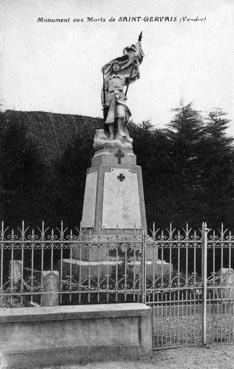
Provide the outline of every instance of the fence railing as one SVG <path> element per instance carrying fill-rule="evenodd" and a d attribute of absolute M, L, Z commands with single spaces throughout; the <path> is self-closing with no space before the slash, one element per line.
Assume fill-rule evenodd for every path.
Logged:
<path fill-rule="evenodd" d="M 74 303 L 100 303 L 132 301 L 144 301 L 150 304 L 162 302 L 161 293 L 168 296 L 169 301 L 181 301 L 201 298 L 203 292 L 204 252 L 204 233 L 202 229 L 194 231 L 187 225 L 182 231 L 174 229 L 171 224 L 167 230 L 159 230 L 153 226 L 149 237 L 143 231 L 135 230 L 131 234 L 118 231 L 102 234 L 86 234 L 84 238 L 78 229 L 69 230 L 61 221 L 60 227 L 52 228 L 47 228 L 44 223 L 36 229 L 31 229 L 22 224 L 20 228 L 11 229 L 2 222 L 0 237 L 0 300 L 1 306 L 23 306 L 29 304 L 42 304 L 50 303 L 51 295 L 59 304 Z M 220 270 L 234 268 L 234 237 L 231 232 L 225 229 L 222 224 L 220 231 L 207 230 L 207 250 L 206 254 L 207 260 L 207 299 L 211 300 L 219 296 L 214 291 L 215 286 L 224 285 L 227 278 L 223 272 L 216 274 Z M 44 299 L 47 294 L 49 299 Z"/>
<path fill-rule="evenodd" d="M 123 231 L 116 229 L 109 232 L 104 231 L 97 234 L 76 229 L 70 230 L 61 223 L 59 227 L 47 228 L 43 222 L 41 227 L 33 229 L 26 227 L 23 222 L 20 228 L 12 229 L 5 226 L 2 221 L 0 236 L 0 307 L 21 307 L 43 305 L 108 303 L 123 302 L 143 302 L 152 307 L 154 343 L 154 349 L 222 342 L 234 342 L 234 235 L 222 225 L 219 231 L 209 230 L 204 222 L 200 230 L 194 231 L 187 224 L 183 230 L 177 230 L 170 225 L 166 230 L 157 229 L 154 225 L 148 236 L 143 230 Z"/>
<path fill-rule="evenodd" d="M 53 304 L 70 304 L 101 303 L 135 301 L 140 301 L 142 294 L 142 252 L 144 233 L 132 232 L 131 236 L 121 233 L 116 230 L 114 234 L 96 235 L 88 234 L 82 236 L 78 229 L 70 230 L 61 224 L 59 228 L 50 229 L 45 227 L 44 222 L 40 228 L 32 229 L 26 228 L 23 222 L 21 227 L 13 230 L 7 227 L 2 222 L 0 238 L 0 264 L 1 268 L 0 279 L 0 306 L 26 306 L 34 304 L 48 305 Z"/>
<path fill-rule="evenodd" d="M 153 308 L 154 340 L 154 349 L 225 342 L 232 343 L 234 340 L 234 239 L 231 232 L 223 227 L 218 231 L 213 231 L 204 223 L 199 232 L 192 231 L 188 226 L 181 232 L 177 231 L 170 226 L 166 232 L 160 232 L 156 239 L 159 257 L 173 264 L 173 273 L 166 276 L 162 274 L 157 286 L 153 286 L 153 278 L 147 283 L 153 287 L 148 292 L 146 302 Z"/>

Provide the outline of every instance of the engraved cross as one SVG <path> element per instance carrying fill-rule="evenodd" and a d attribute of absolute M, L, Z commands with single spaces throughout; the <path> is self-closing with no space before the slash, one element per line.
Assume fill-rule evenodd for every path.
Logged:
<path fill-rule="evenodd" d="M 119 158 L 118 159 L 118 164 L 121 164 L 121 157 L 122 159 L 125 155 L 119 148 L 117 153 L 115 153 L 115 157 Z"/>
<path fill-rule="evenodd" d="M 121 172 L 118 177 L 116 178 L 118 178 L 120 182 L 124 181 L 125 177 Z"/>

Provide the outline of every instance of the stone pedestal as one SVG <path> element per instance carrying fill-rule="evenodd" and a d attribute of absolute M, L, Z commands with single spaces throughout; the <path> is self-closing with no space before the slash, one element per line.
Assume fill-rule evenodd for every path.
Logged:
<path fill-rule="evenodd" d="M 81 226 L 83 230 L 91 230 L 95 233 L 98 232 L 105 233 L 107 230 L 115 233 L 117 229 L 131 232 L 134 230 L 147 230 L 144 197 L 141 167 L 136 165 L 136 157 L 131 149 L 123 149 L 112 147 L 97 150 L 92 160 L 92 166 L 88 169 L 86 181 L 83 211 Z"/>
<path fill-rule="evenodd" d="M 141 264 L 142 246 L 146 244 L 145 257 L 147 263 L 146 273 L 149 278 L 162 273 L 169 274 L 173 269 L 172 265 L 158 260 L 158 252 L 152 240 L 147 234 L 147 227 L 144 196 L 141 167 L 136 164 L 136 157 L 133 152 L 131 143 L 117 140 L 100 141 L 100 131 L 95 137 L 96 151 L 92 159 L 91 167 L 87 171 L 81 227 L 81 233 L 79 237 L 79 241 L 73 250 L 70 259 L 63 259 L 63 266 L 64 274 L 71 274 L 80 282 L 86 278 L 103 278 L 114 273 L 124 263 L 130 272 L 134 264 L 135 274 L 141 274 Z M 130 247 L 130 255 L 126 255 Z"/>

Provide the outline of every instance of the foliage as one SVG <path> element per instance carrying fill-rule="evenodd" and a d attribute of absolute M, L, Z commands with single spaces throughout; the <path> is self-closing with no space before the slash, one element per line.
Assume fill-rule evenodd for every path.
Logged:
<path fill-rule="evenodd" d="M 199 164 L 202 169 L 202 174 L 201 181 L 204 193 L 204 198 L 209 220 L 209 225 L 215 228 L 222 222 L 228 227 L 233 227 L 234 194 L 233 149 L 232 143 L 233 138 L 225 136 L 229 121 L 226 116 L 219 108 L 214 111 L 210 112 L 206 120 L 206 124 L 204 132 L 204 137 L 202 141 L 202 146 L 201 159 Z"/>
<path fill-rule="evenodd" d="M 222 221 L 230 228 L 234 228 L 233 148 L 232 138 L 227 135 L 228 120 L 225 113 L 218 109 L 214 109 L 204 118 L 191 104 L 174 109 L 174 117 L 165 129 L 158 129 L 147 120 L 138 125 L 131 123 L 128 128 L 134 141 L 134 150 L 139 164 L 142 168 L 147 218 L 149 228 L 154 220 L 157 227 L 167 227 L 170 221 L 177 227 L 182 228 L 186 222 L 198 229 L 204 220 L 215 229 Z M 8 112 L 0 114 L 1 133 L 0 138 L 1 149 L 0 154 L 0 186 L 1 196 L 0 209 L 2 217 L 13 225 L 24 219 L 34 226 L 43 218 L 50 225 L 55 225 L 62 219 L 70 226 L 79 226 L 82 211 L 86 171 L 91 164 L 94 129 L 100 126 L 100 119 L 39 112 Z"/>
<path fill-rule="evenodd" d="M 55 169 L 56 177 L 56 198 L 55 200 L 56 204 L 55 209 L 58 217 L 62 219 L 71 226 L 72 225 L 77 226 L 81 220 L 86 174 L 87 170 L 90 165 L 92 153 L 93 135 L 93 130 L 89 127 L 83 127 L 80 131 L 79 135 L 76 135 L 72 143 L 68 146 L 59 162 L 58 161 Z"/>
<path fill-rule="evenodd" d="M 44 208 L 41 207 L 41 199 L 43 195 L 44 165 L 35 141 L 31 138 L 27 137 L 26 127 L 12 120 L 11 125 L 2 130 L 1 137 L 2 142 L 0 156 L 1 190 L 1 196 L 2 218 L 12 225 L 21 223 L 22 217 L 30 224 L 43 216 Z"/>

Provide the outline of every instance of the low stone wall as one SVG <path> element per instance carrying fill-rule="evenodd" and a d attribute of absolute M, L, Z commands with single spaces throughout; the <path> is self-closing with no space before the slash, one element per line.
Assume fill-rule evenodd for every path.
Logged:
<path fill-rule="evenodd" d="M 2 368 L 30 368 L 41 366 L 62 365 L 74 364 L 85 361 L 101 361 L 109 359 L 130 358 L 135 358 L 152 353 L 152 324 L 151 309 L 145 304 L 126 304 L 94 305 L 48 307 L 0 309 L 0 334 L 2 353 Z"/>

